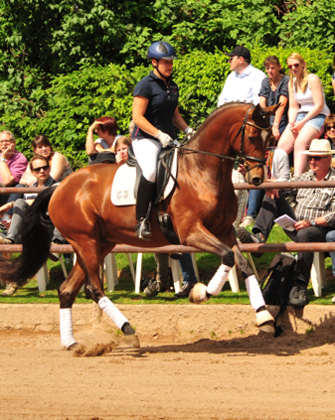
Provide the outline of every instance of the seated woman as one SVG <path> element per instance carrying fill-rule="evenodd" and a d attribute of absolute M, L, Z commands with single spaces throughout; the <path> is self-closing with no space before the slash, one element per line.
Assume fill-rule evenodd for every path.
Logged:
<path fill-rule="evenodd" d="M 99 155 L 100 152 L 106 153 L 110 152 L 114 153 L 115 149 L 115 143 L 118 137 L 121 136 L 117 134 L 117 122 L 116 118 L 104 116 L 97 119 L 91 125 L 88 130 L 87 134 L 86 145 L 85 143 L 86 152 L 89 156 L 89 164 L 93 163 L 94 161 L 98 159 L 100 164 L 105 161 Z M 94 141 L 94 133 L 98 134 L 98 139 Z M 111 161 L 106 154 L 106 160 Z"/>
<path fill-rule="evenodd" d="M 73 170 L 69 164 L 69 163 L 64 155 L 58 152 L 53 151 L 53 148 L 50 141 L 45 135 L 40 135 L 35 137 L 32 143 L 32 147 L 35 155 L 40 155 L 48 159 L 51 171 L 50 175 L 55 181 L 60 182 L 67 176 L 73 172 Z M 36 178 L 35 174 L 31 172 L 29 164 L 26 171 L 23 175 L 20 181 L 20 185 L 25 186 L 30 186 L 36 182 Z"/>
<path fill-rule="evenodd" d="M 289 93 L 289 106 L 288 117 L 289 123 L 279 140 L 277 147 L 283 149 L 288 155 L 293 149 L 294 153 L 294 176 L 302 174 L 306 169 L 307 165 L 307 155 L 303 153 L 309 146 L 312 140 L 320 137 L 325 119 L 330 112 L 325 102 L 325 97 L 321 81 L 317 75 L 308 73 L 306 63 L 301 55 L 297 53 L 293 53 L 288 57 L 287 61 L 290 72 Z"/>

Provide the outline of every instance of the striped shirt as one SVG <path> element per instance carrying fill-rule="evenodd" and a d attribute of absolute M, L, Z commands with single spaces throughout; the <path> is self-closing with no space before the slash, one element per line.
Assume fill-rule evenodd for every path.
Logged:
<path fill-rule="evenodd" d="M 295 199 L 297 203 L 295 210 L 296 219 L 308 221 L 320 217 L 325 217 L 328 227 L 335 227 L 335 188 L 315 188 L 300 188 L 282 190 L 282 194 L 286 197 L 291 196 L 296 197 Z M 315 181 L 316 179 L 314 172 L 310 170 L 298 176 L 291 180 L 292 182 L 307 181 Z M 330 167 L 329 171 L 323 181 L 335 181 L 335 168 Z"/>

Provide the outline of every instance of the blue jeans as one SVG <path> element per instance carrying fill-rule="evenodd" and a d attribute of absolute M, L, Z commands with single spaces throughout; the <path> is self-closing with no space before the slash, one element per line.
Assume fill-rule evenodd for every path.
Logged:
<path fill-rule="evenodd" d="M 261 206 L 262 201 L 264 194 L 264 190 L 258 190 L 254 189 L 256 190 L 250 190 L 249 193 L 248 203 L 247 216 L 252 216 L 255 220 Z"/>
<path fill-rule="evenodd" d="M 335 242 L 335 230 L 330 230 L 326 235 L 326 241 L 329 242 Z M 335 274 L 335 252 L 330 252 L 330 254 L 332 262 L 332 270 L 334 276 Z"/>
<path fill-rule="evenodd" d="M 183 284 L 193 284 L 197 283 L 196 275 L 195 274 L 192 259 L 190 254 L 188 253 L 184 253 L 186 254 L 182 254 L 182 256 L 179 260 L 180 266 L 182 272 L 183 278 Z"/>

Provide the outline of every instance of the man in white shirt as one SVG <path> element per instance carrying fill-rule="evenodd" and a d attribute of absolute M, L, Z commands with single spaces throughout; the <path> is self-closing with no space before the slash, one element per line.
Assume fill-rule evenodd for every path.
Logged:
<path fill-rule="evenodd" d="M 250 51 L 246 48 L 242 46 L 237 46 L 231 52 L 226 54 L 229 58 L 230 68 L 231 72 L 226 81 L 218 101 L 218 106 L 228 102 L 236 101 L 253 103 L 256 106 L 259 102 L 259 94 L 262 81 L 266 76 L 262 71 L 257 69 L 252 66 L 251 61 Z"/>
<path fill-rule="evenodd" d="M 218 106 L 222 105 L 228 102 L 237 101 L 251 103 L 256 105 L 260 102 L 259 94 L 261 87 L 262 80 L 266 77 L 265 73 L 252 66 L 250 51 L 246 48 L 242 46 L 237 46 L 229 53 L 228 53 L 231 73 L 228 76 L 218 101 Z M 262 190 L 252 190 L 249 192 L 248 209 L 247 214 L 242 221 L 242 225 L 246 227 L 254 222 L 256 216 L 262 200 L 263 194 Z"/>

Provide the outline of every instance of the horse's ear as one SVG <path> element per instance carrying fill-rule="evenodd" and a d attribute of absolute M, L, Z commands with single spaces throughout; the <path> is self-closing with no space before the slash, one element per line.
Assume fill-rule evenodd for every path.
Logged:
<path fill-rule="evenodd" d="M 282 103 L 278 103 L 278 104 L 264 108 L 264 112 L 266 113 L 268 117 L 274 114 L 281 104 Z"/>

